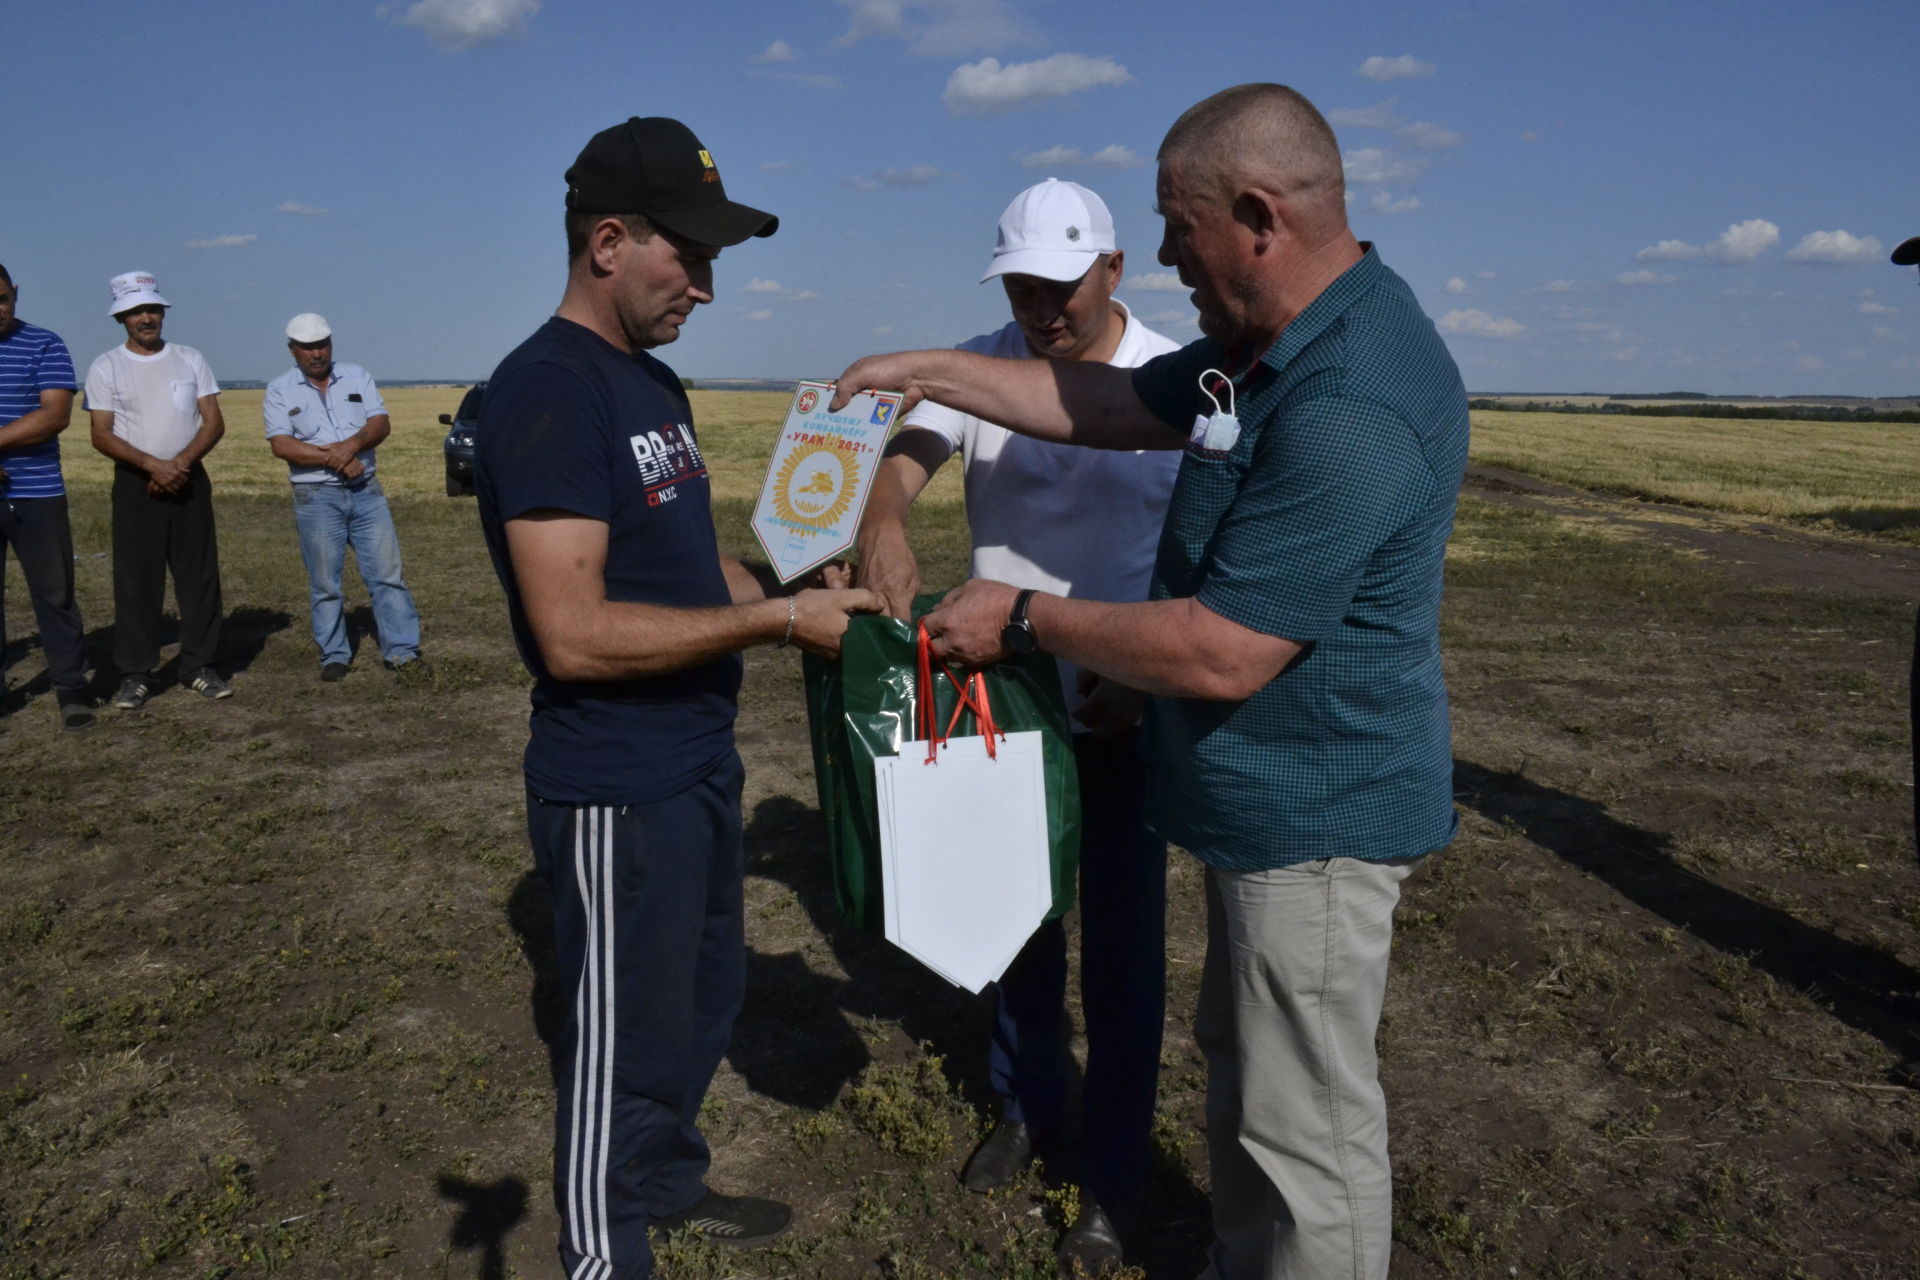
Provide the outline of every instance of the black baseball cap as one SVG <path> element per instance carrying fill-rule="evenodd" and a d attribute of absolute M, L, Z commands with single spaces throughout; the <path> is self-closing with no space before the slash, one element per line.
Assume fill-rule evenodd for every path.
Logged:
<path fill-rule="evenodd" d="M 729 200 L 712 157 L 686 125 L 667 117 L 635 117 L 593 135 L 566 173 L 568 209 L 588 213 L 640 213 L 673 233 L 702 244 L 725 248 L 750 238 L 770 236 L 778 227 L 777 216 Z"/>
<path fill-rule="evenodd" d="M 1920 235 L 1905 241 L 1895 248 L 1890 257 L 1893 264 L 1903 266 L 1920 265 Z"/>

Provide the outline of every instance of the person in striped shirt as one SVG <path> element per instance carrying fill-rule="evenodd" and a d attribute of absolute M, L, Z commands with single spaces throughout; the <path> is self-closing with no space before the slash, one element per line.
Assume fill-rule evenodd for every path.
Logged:
<path fill-rule="evenodd" d="M 72 541 L 57 436 L 69 423 L 77 381 L 68 349 L 56 333 L 17 319 L 18 289 L 4 266 L 0 266 L 0 590 L 4 587 L 4 554 L 11 547 L 25 578 L 62 724 L 69 729 L 83 729 L 94 722 L 82 649 L 83 623 L 75 598 Z M 0 614 L 0 672 L 5 668 L 4 614 Z"/>

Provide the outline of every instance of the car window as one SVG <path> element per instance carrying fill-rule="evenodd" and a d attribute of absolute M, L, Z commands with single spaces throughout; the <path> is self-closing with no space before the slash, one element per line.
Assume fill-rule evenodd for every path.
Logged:
<path fill-rule="evenodd" d="M 482 387 L 474 387 L 467 392 L 461 403 L 456 415 L 457 419 L 470 422 L 479 419 L 484 393 Z"/>

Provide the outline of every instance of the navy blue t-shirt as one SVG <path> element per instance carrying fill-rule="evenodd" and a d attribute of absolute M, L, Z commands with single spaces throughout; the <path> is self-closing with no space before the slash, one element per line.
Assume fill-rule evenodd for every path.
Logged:
<path fill-rule="evenodd" d="M 507 357 L 489 379 L 476 440 L 476 486 L 481 522 L 493 564 L 506 592 L 516 643 L 535 680 L 525 772 L 530 791 L 543 799 L 572 804 L 644 804 L 685 790 L 730 755 L 742 665 L 737 654 L 673 673 L 621 682 L 568 682 L 548 673 L 530 630 L 506 546 L 504 523 L 542 508 L 569 512 L 608 524 L 608 552 L 604 575 L 606 599 L 691 608 L 730 604 L 711 518 L 709 481 L 680 381 L 667 366 L 645 353 L 626 354 L 581 325 L 555 317 Z"/>

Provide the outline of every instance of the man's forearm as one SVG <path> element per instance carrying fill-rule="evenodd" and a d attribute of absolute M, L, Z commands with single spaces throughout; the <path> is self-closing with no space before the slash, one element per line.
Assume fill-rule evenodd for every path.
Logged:
<path fill-rule="evenodd" d="M 40 444 L 57 436 L 69 423 L 71 409 L 63 411 L 43 405 L 0 428 L 0 453 L 16 450 Z"/>
<path fill-rule="evenodd" d="M 1043 650 L 1133 688 L 1159 696 L 1222 700 L 1242 700 L 1273 678 L 1299 650 L 1292 642 L 1254 635 L 1208 611 L 1193 598 L 1119 604 L 1041 594 L 1031 600 L 1028 615 Z"/>
<path fill-rule="evenodd" d="M 928 350 L 865 358 L 843 373 L 835 399 L 865 390 L 905 390 L 913 400 L 927 399 L 1034 438 L 1108 449 L 1156 449 L 1181 447 L 1184 437 L 1152 414 L 1133 391 L 1130 370 L 1099 363 L 997 358 L 955 350 Z"/>
<path fill-rule="evenodd" d="M 618 681 L 669 673 L 695 667 L 753 645 L 778 641 L 786 630 L 788 606 L 785 600 L 763 598 L 747 603 L 696 609 L 604 600 L 573 610 L 564 635 L 535 636 L 550 674 L 565 681 Z"/>
<path fill-rule="evenodd" d="M 749 564 L 731 556 L 722 554 L 719 558 L 722 570 L 729 589 L 730 599 L 736 604 L 745 604 L 787 594 L 769 566 L 757 564 Z"/>
<path fill-rule="evenodd" d="M 270 451 L 278 458 L 293 465 L 305 467 L 325 467 L 329 465 L 326 452 L 319 447 L 300 441 L 289 435 L 277 435 L 269 438 Z"/>

